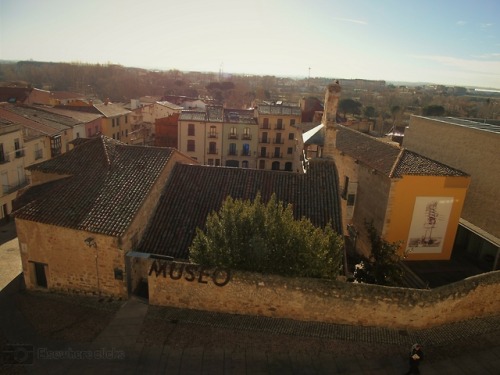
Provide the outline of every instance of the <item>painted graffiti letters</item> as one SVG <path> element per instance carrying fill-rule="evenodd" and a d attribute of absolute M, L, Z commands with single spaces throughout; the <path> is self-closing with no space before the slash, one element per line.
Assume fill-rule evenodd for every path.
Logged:
<path fill-rule="evenodd" d="M 168 277 L 173 280 L 179 280 L 183 278 L 189 282 L 198 281 L 198 283 L 206 284 L 211 280 L 216 286 L 223 287 L 229 283 L 231 276 L 229 269 L 216 268 L 212 268 L 205 266 L 193 264 L 170 261 L 162 261 L 154 260 L 151 265 L 149 272 L 149 277 L 154 273 L 157 278 L 161 275 L 165 278 Z"/>

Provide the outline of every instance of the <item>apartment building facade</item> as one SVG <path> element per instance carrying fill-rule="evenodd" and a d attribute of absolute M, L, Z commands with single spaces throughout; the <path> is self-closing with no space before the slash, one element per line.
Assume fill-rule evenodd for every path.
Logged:
<path fill-rule="evenodd" d="M 178 128 L 178 144 L 179 150 L 201 163 L 207 165 L 252 168 L 256 168 L 257 141 L 258 137 L 257 123 L 251 110 L 241 110 L 225 109 L 221 106 L 207 106 L 205 111 L 183 111 L 179 117 Z"/>
<path fill-rule="evenodd" d="M 254 117 L 257 119 L 259 130 L 258 135 L 257 156 L 256 161 L 258 169 L 265 169 L 301 172 L 302 168 L 300 157 L 302 150 L 302 132 L 297 126 L 301 121 L 301 112 L 300 107 L 290 106 L 274 103 L 269 104 L 259 104 L 255 109 Z"/>

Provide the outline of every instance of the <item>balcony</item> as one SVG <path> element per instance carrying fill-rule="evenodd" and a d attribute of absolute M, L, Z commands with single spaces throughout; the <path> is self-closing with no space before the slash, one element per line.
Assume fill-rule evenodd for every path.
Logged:
<path fill-rule="evenodd" d="M 3 189 L 3 193 L 4 195 L 12 193 L 28 185 L 29 185 L 29 181 L 26 178 L 25 180 L 17 184 L 13 185 L 2 185 Z"/>
<path fill-rule="evenodd" d="M 10 158 L 8 154 L 1 154 L 0 152 L 0 164 L 4 164 L 10 162 Z"/>
<path fill-rule="evenodd" d="M 250 140 L 252 139 L 252 135 L 250 134 L 243 134 L 242 137 L 243 140 Z"/>
<path fill-rule="evenodd" d="M 234 133 L 230 133 L 228 136 L 228 139 L 238 139 L 238 134 Z"/>
<path fill-rule="evenodd" d="M 236 156 L 238 154 L 236 150 L 230 150 L 229 149 L 228 156 Z"/>
<path fill-rule="evenodd" d="M 284 130 L 284 127 L 281 123 L 281 125 L 279 124 L 277 125 L 276 125 L 274 129 L 277 130 Z"/>
<path fill-rule="evenodd" d="M 218 149 L 209 149 L 207 152 L 207 154 L 215 155 L 219 154 L 219 153 Z"/>
<path fill-rule="evenodd" d="M 16 149 L 18 150 L 15 150 L 15 158 L 20 158 L 25 156 L 25 151 L 20 149 Z"/>
<path fill-rule="evenodd" d="M 284 144 L 284 139 L 280 138 L 277 138 L 273 139 L 273 144 Z"/>
<path fill-rule="evenodd" d="M 208 138 L 217 139 L 218 137 L 218 133 L 214 133 L 212 132 L 207 134 L 209 135 L 207 136 Z"/>
<path fill-rule="evenodd" d="M 268 138 L 261 138 L 259 141 L 259 143 L 269 144 L 270 143 L 270 139 Z"/>
<path fill-rule="evenodd" d="M 273 153 L 272 156 L 272 158 L 283 158 L 283 154 L 281 153 Z"/>
<path fill-rule="evenodd" d="M 268 124 L 264 124 L 259 128 L 262 129 L 270 129 L 270 126 Z"/>
<path fill-rule="evenodd" d="M 251 151 L 244 151 L 244 149 L 241 153 L 241 156 L 251 156 Z"/>

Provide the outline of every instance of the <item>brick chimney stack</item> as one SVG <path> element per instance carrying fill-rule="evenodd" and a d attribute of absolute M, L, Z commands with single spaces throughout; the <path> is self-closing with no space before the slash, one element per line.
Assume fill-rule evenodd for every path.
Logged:
<path fill-rule="evenodd" d="M 338 81 L 329 85 L 328 86 L 325 95 L 324 108 L 322 121 L 324 134 L 324 145 L 322 154 L 324 158 L 333 159 L 334 153 L 336 146 L 336 118 L 339 99 L 340 99 L 341 87 Z"/>

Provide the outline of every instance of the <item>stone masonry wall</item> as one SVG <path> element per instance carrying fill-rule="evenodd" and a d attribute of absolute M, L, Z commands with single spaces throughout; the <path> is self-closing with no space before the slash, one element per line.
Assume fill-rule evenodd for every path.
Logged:
<path fill-rule="evenodd" d="M 232 273 L 229 283 L 218 287 L 212 278 L 213 270 L 203 269 L 201 278 L 196 266 L 187 273 L 187 267 L 181 270 L 178 263 L 171 274 L 169 265 L 165 268 L 165 273 L 153 271 L 148 277 L 149 289 L 149 300 L 151 304 L 229 313 L 294 319 L 299 320 L 398 328 L 424 328 L 498 313 L 500 309 L 500 272 L 492 272 L 433 290 L 424 290 L 397 288 L 314 279 L 302 279 L 237 272 Z M 224 281 L 225 272 L 216 272 L 218 284 Z"/>
<path fill-rule="evenodd" d="M 44 264 L 48 290 L 106 295 L 126 298 L 127 294 L 125 264 L 123 251 L 117 248 L 115 238 L 56 226 L 16 219 L 16 225 L 20 247 L 22 264 L 27 289 L 37 288 L 34 267 L 34 262 Z M 96 247 L 90 247 L 85 243 L 85 239 L 90 237 L 95 240 Z M 115 278 L 115 269 L 122 271 L 122 280 Z"/>

